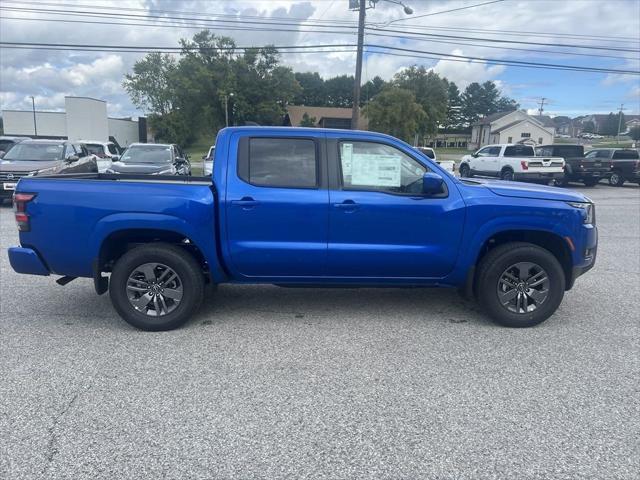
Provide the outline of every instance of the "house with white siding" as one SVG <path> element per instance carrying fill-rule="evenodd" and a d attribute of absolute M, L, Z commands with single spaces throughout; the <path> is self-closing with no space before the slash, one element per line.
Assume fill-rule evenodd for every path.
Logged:
<path fill-rule="evenodd" d="M 553 142 L 555 131 L 554 126 L 545 126 L 545 121 L 529 115 L 525 111 L 518 110 L 507 112 L 499 112 L 483 118 L 472 125 L 471 140 L 468 145 L 469 150 L 475 150 L 485 145 L 505 143 L 547 144 Z"/>

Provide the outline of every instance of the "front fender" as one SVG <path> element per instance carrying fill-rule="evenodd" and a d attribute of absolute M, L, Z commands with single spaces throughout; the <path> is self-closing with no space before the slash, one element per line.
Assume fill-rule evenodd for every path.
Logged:
<path fill-rule="evenodd" d="M 203 227 L 208 222 L 198 225 L 192 224 L 179 217 L 164 214 L 146 213 L 118 213 L 103 217 L 95 226 L 89 239 L 90 249 L 94 258 L 98 258 L 103 244 L 109 236 L 120 231 L 145 229 L 154 230 L 160 230 L 178 234 L 187 238 L 197 247 L 203 255 L 209 267 L 211 278 L 216 283 L 223 281 L 226 276 L 217 256 L 216 239 L 212 223 L 210 231 Z"/>

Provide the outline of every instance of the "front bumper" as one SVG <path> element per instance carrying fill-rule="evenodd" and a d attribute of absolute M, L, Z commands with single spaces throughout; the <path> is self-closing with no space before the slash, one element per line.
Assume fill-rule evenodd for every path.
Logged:
<path fill-rule="evenodd" d="M 18 273 L 36 275 L 48 276 L 50 271 L 37 253 L 37 252 L 30 248 L 16 247 L 11 247 L 8 250 L 9 259 L 12 269 Z"/>
<path fill-rule="evenodd" d="M 594 267 L 596 260 L 597 253 L 598 235 L 597 227 L 593 226 L 584 226 L 585 231 L 583 235 L 583 241 L 580 245 L 576 245 L 578 261 L 573 266 L 571 273 L 571 278 L 567 279 L 566 289 L 568 290 L 573 287 L 576 279 Z"/>

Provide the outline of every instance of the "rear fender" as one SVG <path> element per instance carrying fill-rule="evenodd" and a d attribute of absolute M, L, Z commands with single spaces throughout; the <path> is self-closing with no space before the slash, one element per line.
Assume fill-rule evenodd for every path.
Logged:
<path fill-rule="evenodd" d="M 149 213 L 119 213 L 104 217 L 97 223 L 89 240 L 92 254 L 94 259 L 98 259 L 103 244 L 109 236 L 120 231 L 133 230 L 159 230 L 180 235 L 190 240 L 200 251 L 207 262 L 211 278 L 214 283 L 219 283 L 227 278 L 217 256 L 215 232 L 212 223 L 210 232 L 203 226 L 207 224 L 204 218 L 201 225 L 193 225 L 178 217 L 170 215 Z"/>

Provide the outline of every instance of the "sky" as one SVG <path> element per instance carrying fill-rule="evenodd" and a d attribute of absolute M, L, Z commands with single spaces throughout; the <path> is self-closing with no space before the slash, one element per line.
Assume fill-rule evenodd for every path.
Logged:
<path fill-rule="evenodd" d="M 575 65 L 640 71 L 640 0 L 504 0 L 446 13 L 439 12 L 485 3 L 490 0 L 403 0 L 414 12 L 408 16 L 401 6 L 386 0 L 378 0 L 375 7 L 367 10 L 367 23 L 383 28 L 422 34 L 392 33 L 409 39 L 367 35 L 365 43 L 489 59 Z M 349 10 L 348 0 L 278 1 L 208 0 L 3 0 L 0 4 L 0 42 L 158 46 L 177 47 L 180 38 L 189 38 L 199 30 L 198 19 L 259 20 L 297 24 L 280 28 L 291 30 L 286 32 L 225 29 L 222 25 L 239 25 L 235 23 L 219 23 L 210 29 L 217 34 L 233 37 L 238 46 L 285 45 L 350 44 L 356 43 L 357 12 Z M 475 63 L 450 57 L 412 58 L 366 53 L 363 69 L 363 83 L 377 75 L 387 80 L 402 68 L 415 64 L 424 66 L 455 82 L 462 89 L 472 82 L 495 81 L 504 95 L 514 98 L 532 114 L 541 98 L 545 98 L 545 114 L 574 116 L 615 111 L 624 103 L 625 114 L 640 114 L 640 76 L 587 72 L 575 72 Z M 5 48 L 0 45 L 0 109 L 30 109 L 33 94 L 37 110 L 62 110 L 65 96 L 85 96 L 107 100 L 109 115 L 123 117 L 145 115 L 135 107 L 122 87 L 122 79 L 145 53 L 97 52 L 78 52 Z M 354 74 L 355 52 L 282 54 L 281 62 L 297 71 L 317 71 L 324 79 L 341 74 Z M 428 36 L 423 33 L 530 42 L 540 45 L 492 43 Z M 99 10 L 104 18 L 78 16 L 71 12 Z M 307 32 L 313 23 L 330 25 L 324 29 L 334 33 Z M 614 50 L 577 49 L 552 44 L 606 47 Z M 175 27 L 175 17 L 191 18 Z M 132 15 L 127 19 L 110 16 L 114 13 Z M 113 23 L 141 23 L 146 25 L 118 25 Z M 558 52 L 580 52 L 579 57 Z"/>

